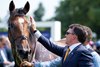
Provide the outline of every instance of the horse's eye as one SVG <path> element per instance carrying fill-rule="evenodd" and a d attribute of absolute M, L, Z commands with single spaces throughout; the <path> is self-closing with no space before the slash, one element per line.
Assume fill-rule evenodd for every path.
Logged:
<path fill-rule="evenodd" d="M 11 24 L 11 28 L 14 28 L 13 24 Z"/>
<path fill-rule="evenodd" d="M 15 25 L 13 24 L 9 24 L 9 27 L 13 29 L 15 28 Z"/>

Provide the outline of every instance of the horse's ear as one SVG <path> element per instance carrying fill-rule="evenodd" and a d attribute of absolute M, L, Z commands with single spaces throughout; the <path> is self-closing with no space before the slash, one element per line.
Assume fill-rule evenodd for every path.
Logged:
<path fill-rule="evenodd" d="M 9 5 L 9 11 L 12 12 L 15 8 L 14 2 L 12 0 Z"/>
<path fill-rule="evenodd" d="M 30 5 L 28 1 L 27 2 L 24 7 L 23 9 L 25 12 L 25 14 L 29 11 L 30 7 Z"/>

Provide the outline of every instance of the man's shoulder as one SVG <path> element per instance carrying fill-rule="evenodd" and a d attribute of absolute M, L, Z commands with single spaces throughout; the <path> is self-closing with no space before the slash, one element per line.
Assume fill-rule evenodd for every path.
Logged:
<path fill-rule="evenodd" d="M 82 51 L 87 50 L 85 46 L 82 45 L 84 44 L 81 44 L 76 47 L 78 51 Z"/>
<path fill-rule="evenodd" d="M 77 49 L 77 52 L 82 53 L 90 53 L 90 51 L 82 44 L 80 44 Z"/>
<path fill-rule="evenodd" d="M 82 45 L 84 44 L 81 44 L 77 46 L 77 48 L 76 46 L 72 52 L 78 55 L 82 54 L 80 53 L 85 53 L 89 52 L 88 49 L 87 50 L 85 46 Z"/>

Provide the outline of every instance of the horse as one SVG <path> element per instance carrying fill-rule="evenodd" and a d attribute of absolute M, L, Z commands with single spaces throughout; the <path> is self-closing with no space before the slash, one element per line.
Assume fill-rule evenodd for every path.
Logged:
<path fill-rule="evenodd" d="M 15 66 L 18 67 L 19 67 L 19 66 L 21 62 L 26 60 L 27 61 L 31 62 L 32 60 L 35 49 L 36 44 L 34 43 L 36 42 L 35 39 L 30 32 L 29 27 L 29 23 L 26 17 L 26 15 L 30 8 L 29 2 L 27 0 L 27 2 L 24 7 L 25 8 L 18 8 L 20 9 L 16 8 L 15 10 L 15 6 L 13 1 L 11 1 L 9 7 L 10 16 L 8 20 L 8 37 L 11 43 L 11 47 L 13 56 L 15 61 Z"/>

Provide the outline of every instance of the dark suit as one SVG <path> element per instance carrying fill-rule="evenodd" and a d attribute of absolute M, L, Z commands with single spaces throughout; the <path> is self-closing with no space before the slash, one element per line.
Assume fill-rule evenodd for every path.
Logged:
<path fill-rule="evenodd" d="M 4 54 L 5 54 L 8 61 L 14 61 L 14 59 L 12 55 L 11 49 L 5 47 L 3 50 Z M 4 63 L 4 61 L 2 56 L 0 52 L 0 67 L 4 67 L 3 61 Z"/>
<path fill-rule="evenodd" d="M 68 56 L 64 62 L 63 63 L 63 59 L 62 60 L 62 67 L 94 67 L 93 64 L 93 60 L 92 56 L 88 50 L 81 44 L 78 46 L 73 50 L 72 51 Z M 40 36 L 38 40 L 40 43 L 44 45 L 47 49 L 56 54 L 62 57 L 62 58 L 64 58 L 64 57 L 67 47 L 60 47 L 56 45 L 43 36 Z"/>

